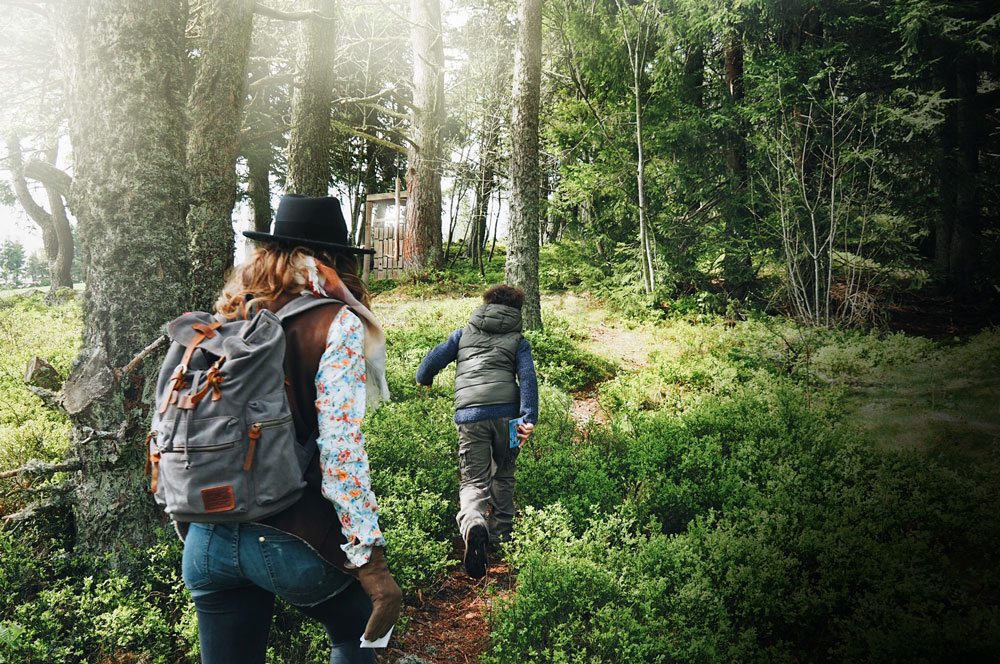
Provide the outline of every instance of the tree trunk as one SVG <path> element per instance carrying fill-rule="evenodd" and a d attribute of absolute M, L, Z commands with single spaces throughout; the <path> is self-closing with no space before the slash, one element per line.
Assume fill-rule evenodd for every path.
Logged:
<path fill-rule="evenodd" d="M 79 0 L 54 6 L 53 17 L 60 32 L 59 47 L 66 80 L 75 179 L 71 196 L 78 224 L 87 276 L 83 315 L 84 348 L 64 388 L 64 405 L 74 421 L 74 450 L 83 466 L 77 477 L 75 514 L 79 548 L 93 553 L 112 553 L 113 562 L 122 563 L 125 548 L 152 543 L 157 514 L 143 473 L 145 437 L 157 362 L 148 360 L 127 373 L 119 370 L 160 334 L 162 325 L 189 307 L 189 265 L 185 224 L 189 188 L 184 177 L 184 33 L 187 3 L 181 0 L 150 3 L 143 0 Z"/>
<path fill-rule="evenodd" d="M 7 139 L 9 166 L 12 175 L 14 192 L 17 199 L 26 213 L 42 231 L 43 245 L 48 264 L 52 292 L 62 288 L 72 288 L 71 268 L 73 259 L 73 238 L 63 199 L 58 187 L 51 183 L 43 182 L 49 202 L 51 213 L 37 204 L 28 188 L 19 140 L 15 135 L 11 134 Z M 56 160 L 57 148 L 53 148 L 47 155 L 53 166 Z"/>
<path fill-rule="evenodd" d="M 484 117 L 484 126 L 487 132 L 480 144 L 479 153 L 479 167 L 474 190 L 475 198 L 473 209 L 473 220 L 474 226 L 467 252 L 474 264 L 482 268 L 487 235 L 489 202 L 492 196 L 495 184 L 495 174 L 496 152 L 499 141 L 499 132 L 492 117 Z"/>
<path fill-rule="evenodd" d="M 246 92 L 248 53 L 253 22 L 254 0 L 208 0 L 201 8 L 198 70 L 188 101 L 189 130 L 187 145 L 187 158 L 192 204 L 187 216 L 193 275 L 191 308 L 209 310 L 222 287 L 227 272 L 233 265 L 234 242 L 232 213 L 237 193 L 237 176 L 235 171 Z"/>
<path fill-rule="evenodd" d="M 982 216 L 979 191 L 979 185 L 981 178 L 979 152 L 984 142 L 985 119 L 977 98 L 977 85 L 979 73 L 972 62 L 960 64 L 957 74 L 956 130 L 957 148 L 955 157 L 957 178 L 955 193 L 955 214 L 951 241 L 948 279 L 954 293 L 962 297 L 972 297 L 974 288 L 973 279 L 979 266 L 980 250 L 982 243 Z"/>
<path fill-rule="evenodd" d="M 247 189 L 253 230 L 257 232 L 270 232 L 272 217 L 270 182 L 270 174 L 272 167 L 272 139 L 268 138 L 265 130 L 271 126 L 270 90 L 266 82 L 259 84 L 269 76 L 269 63 L 262 58 L 258 58 L 248 67 L 252 83 L 259 83 L 255 87 L 254 92 L 247 104 L 246 124 L 250 130 L 263 137 L 244 146 L 243 153 L 247 161 L 248 176 Z"/>
<path fill-rule="evenodd" d="M 408 272 L 439 267 L 442 261 L 441 186 L 441 168 L 442 132 L 445 117 L 444 94 L 444 59 L 439 0 L 410 0 L 411 37 L 414 65 L 413 110 L 412 120 L 413 142 L 408 151 L 409 170 L 407 218 L 403 252 L 404 267 Z"/>
<path fill-rule="evenodd" d="M 751 214 L 746 202 L 748 186 L 746 131 L 742 122 L 738 120 L 735 130 L 729 134 L 725 151 L 730 190 L 729 203 L 725 212 L 725 255 L 722 268 L 727 290 L 733 298 L 742 299 L 746 294 L 751 276 L 751 259 L 746 243 L 746 232 L 750 222 Z M 725 52 L 725 80 L 731 104 L 731 112 L 738 116 L 745 98 L 744 79 L 744 48 L 741 35 L 735 31 L 728 36 Z"/>
<path fill-rule="evenodd" d="M 538 230 L 539 224 L 539 120 L 542 22 L 542 0 L 519 0 L 517 38 L 515 57 L 512 107 L 510 173 L 511 185 L 510 216 L 505 277 L 507 284 L 523 289 L 525 296 L 523 319 L 526 329 L 542 329 L 538 280 L 539 260 Z"/>
<path fill-rule="evenodd" d="M 288 154 L 287 192 L 312 196 L 328 196 L 331 172 L 330 161 L 331 127 L 331 102 L 334 79 L 333 70 L 337 43 L 332 22 L 320 20 L 305 20 L 301 22 L 298 64 L 300 75 L 292 94 L 291 125 Z M 307 0 L 308 7 L 327 17 L 334 17 L 336 10 L 336 0 Z"/>
<path fill-rule="evenodd" d="M 270 183 L 269 179 L 271 166 L 269 146 L 254 146 L 247 151 L 248 181 L 247 195 L 250 201 L 251 218 L 254 231 L 266 233 L 270 232 L 272 217 Z"/>
<path fill-rule="evenodd" d="M 704 48 L 700 45 L 688 47 L 687 53 L 684 64 L 683 86 L 682 91 L 683 97 L 693 106 L 697 109 L 703 108 L 704 88 L 704 71 L 705 67 Z"/>
<path fill-rule="evenodd" d="M 655 274 L 652 260 L 651 243 L 645 193 L 645 160 L 642 130 L 642 115 L 640 79 L 644 62 L 640 62 L 638 55 L 639 51 L 637 43 L 635 59 L 633 63 L 633 89 L 636 130 L 637 164 L 636 178 L 637 186 L 643 271 L 645 276 L 645 290 L 647 295 L 652 294 L 655 286 Z"/>

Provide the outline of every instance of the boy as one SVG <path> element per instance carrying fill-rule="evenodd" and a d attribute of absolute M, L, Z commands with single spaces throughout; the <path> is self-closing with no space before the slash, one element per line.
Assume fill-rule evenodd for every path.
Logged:
<path fill-rule="evenodd" d="M 474 311 L 467 326 L 452 333 L 448 339 L 428 353 L 417 370 L 416 383 L 429 388 L 435 375 L 453 361 L 457 361 L 455 385 L 455 422 L 459 433 L 460 491 L 460 509 L 456 518 L 466 546 L 463 561 L 468 575 L 477 579 L 485 576 L 487 565 L 487 546 L 495 547 L 510 537 L 514 512 L 513 499 L 515 460 L 522 444 L 533 431 L 538 412 L 537 381 L 529 342 L 522 337 L 521 311 L 524 294 L 520 289 L 498 284 L 483 294 L 484 303 Z M 510 447 L 509 421 L 520 416 L 525 421 L 517 427 L 518 445 Z M 492 508 L 487 520 L 487 506 Z"/>

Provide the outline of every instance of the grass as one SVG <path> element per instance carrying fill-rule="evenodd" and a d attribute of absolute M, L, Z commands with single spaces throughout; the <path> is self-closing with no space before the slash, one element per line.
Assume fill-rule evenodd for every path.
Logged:
<path fill-rule="evenodd" d="M 60 413 L 44 406 L 42 400 L 30 391 L 23 382 L 26 366 L 32 357 L 39 356 L 51 362 L 64 378 L 67 374 L 80 346 L 80 305 L 74 299 L 51 306 L 44 304 L 42 293 L 27 293 L 0 299 L 0 442 L 0 469 L 16 468 L 33 457 L 48 461 L 61 458 L 68 449 L 70 425 L 68 419 Z"/>
<path fill-rule="evenodd" d="M 931 352 L 910 362 L 888 364 L 875 369 L 850 391 L 845 405 L 852 411 L 851 419 L 859 424 L 880 448 L 895 450 L 915 450 L 935 453 L 969 455 L 971 461 L 987 459 L 996 448 L 1000 431 L 1000 328 L 982 332 L 965 343 L 937 347 Z"/>

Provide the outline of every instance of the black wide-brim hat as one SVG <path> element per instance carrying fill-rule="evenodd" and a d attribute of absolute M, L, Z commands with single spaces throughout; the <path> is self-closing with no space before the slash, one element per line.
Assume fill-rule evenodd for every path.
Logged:
<path fill-rule="evenodd" d="M 341 210 L 340 201 L 334 197 L 313 197 L 296 194 L 286 194 L 281 199 L 276 212 L 272 234 L 244 230 L 243 235 L 253 240 L 278 243 L 284 246 L 305 246 L 334 251 L 334 253 L 367 254 L 374 255 L 376 250 L 353 247 L 348 244 L 347 226 Z"/>

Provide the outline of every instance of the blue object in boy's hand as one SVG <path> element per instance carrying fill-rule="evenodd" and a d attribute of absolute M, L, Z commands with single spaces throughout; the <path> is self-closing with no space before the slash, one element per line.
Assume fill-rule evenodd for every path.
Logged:
<path fill-rule="evenodd" d="M 520 418 L 513 419 L 509 421 L 509 447 L 511 448 L 520 447 L 521 442 L 518 436 L 518 431 L 517 427 L 525 423 L 524 417 L 518 417 Z"/>

